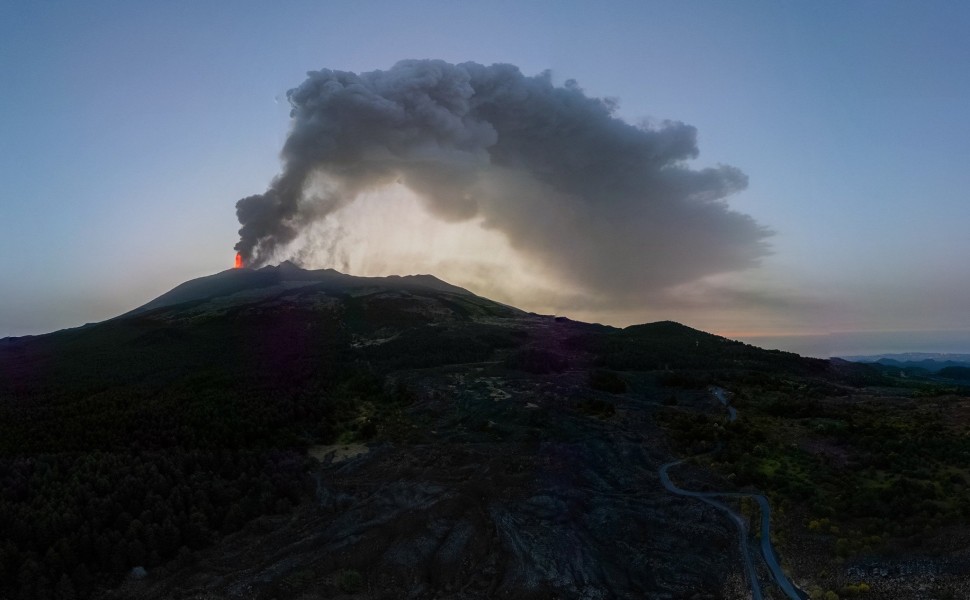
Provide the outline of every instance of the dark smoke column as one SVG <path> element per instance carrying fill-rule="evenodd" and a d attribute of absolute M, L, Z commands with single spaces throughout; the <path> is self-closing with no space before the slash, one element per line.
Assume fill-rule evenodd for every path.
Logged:
<path fill-rule="evenodd" d="M 236 205 L 236 215 L 243 227 L 239 230 L 240 240 L 234 248 L 241 256 L 246 266 L 258 266 L 271 257 L 277 246 L 292 242 L 298 234 L 298 228 L 290 225 L 289 221 L 296 216 L 299 198 L 302 192 L 302 182 L 305 176 L 300 179 L 300 185 L 288 193 L 285 189 L 285 184 L 281 184 L 282 175 L 275 178 L 266 193 L 247 197 L 238 201 Z"/>
<path fill-rule="evenodd" d="M 698 155 L 695 128 L 678 122 L 665 122 L 657 128 L 634 127 L 614 116 L 615 102 L 587 96 L 573 81 L 555 87 L 548 72 L 527 78 L 513 65 L 452 64 L 435 60 L 408 60 L 388 69 L 359 74 L 327 70 L 311 72 L 303 83 L 286 94 L 291 105 L 292 129 L 281 154 L 283 168 L 265 193 L 241 199 L 235 208 L 242 227 L 237 248 L 247 266 L 258 266 L 282 256 L 306 227 L 331 215 L 363 191 L 399 182 L 413 190 L 432 214 L 448 222 L 479 218 L 484 226 L 501 231 L 515 249 L 584 289 L 632 295 L 755 265 L 766 252 L 768 232 L 748 216 L 731 210 L 723 199 L 747 186 L 747 177 L 731 166 L 693 170 L 686 163 Z"/>
<path fill-rule="evenodd" d="M 292 129 L 282 152 L 283 169 L 264 194 L 247 197 L 237 202 L 237 215 L 242 226 L 237 247 L 248 265 L 256 266 L 272 258 L 279 248 L 293 241 L 303 228 L 353 200 L 360 191 L 391 182 L 405 175 L 414 185 L 431 184 L 457 170 L 464 177 L 490 162 L 485 148 L 495 143 L 496 133 L 490 125 L 474 115 L 471 98 L 475 95 L 467 68 L 438 61 L 404 61 L 389 70 L 360 74 L 327 70 L 311 72 L 304 84 L 286 93 L 291 106 Z M 307 182 L 311 174 L 326 182 L 324 189 L 315 189 L 308 197 Z M 444 200 L 441 209 L 447 214 L 451 200 Z M 464 216 L 473 216 L 476 210 L 472 207 Z"/>

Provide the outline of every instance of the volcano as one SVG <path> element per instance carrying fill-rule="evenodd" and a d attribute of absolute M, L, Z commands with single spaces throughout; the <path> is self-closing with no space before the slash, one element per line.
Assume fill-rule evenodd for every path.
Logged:
<path fill-rule="evenodd" d="M 299 303 L 300 299 L 322 296 L 341 297 L 347 294 L 361 295 L 367 292 L 384 294 L 398 292 L 407 294 L 413 292 L 428 294 L 440 293 L 472 297 L 471 292 L 444 282 L 431 275 L 419 275 L 380 277 L 357 277 L 340 273 L 332 269 L 305 270 L 286 260 L 278 266 L 269 266 L 258 269 L 233 268 L 213 275 L 188 281 L 123 316 L 128 317 L 167 307 L 182 307 L 205 305 L 254 305 L 273 298 Z"/>
<path fill-rule="evenodd" d="M 427 275 L 360 277 L 284 263 L 274 267 L 232 269 L 186 282 L 116 319 L 47 335 L 0 340 L 0 539 L 8 540 L 0 564 L 35 577 L 0 579 L 0 594 L 42 596 L 54 580 L 79 597 L 158 598 L 205 593 L 213 597 L 520 598 L 668 597 L 743 598 L 748 592 L 735 523 L 708 505 L 664 490 L 657 470 L 677 457 L 713 451 L 717 440 L 740 457 L 749 438 L 766 447 L 743 420 L 759 411 L 751 399 L 738 406 L 742 425 L 729 425 L 711 384 L 745 390 L 793 386 L 836 394 L 882 379 L 872 368 L 767 351 L 666 321 L 621 329 L 521 311 Z M 710 471 L 695 468 L 680 487 L 736 485 Z M 36 522 L 50 523 L 39 537 Z"/>

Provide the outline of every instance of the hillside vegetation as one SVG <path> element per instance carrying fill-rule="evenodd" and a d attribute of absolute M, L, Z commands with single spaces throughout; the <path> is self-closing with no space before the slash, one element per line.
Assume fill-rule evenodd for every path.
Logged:
<path fill-rule="evenodd" d="M 874 368 L 762 350 L 667 321 L 619 329 L 524 313 L 430 278 L 360 279 L 283 267 L 199 279 L 115 320 L 43 336 L 0 340 L 0 596 L 26 599 L 112 597 L 231 597 L 296 598 L 308 594 L 388 598 L 462 594 L 469 598 L 505 596 L 523 598 L 620 596 L 738 598 L 746 596 L 734 527 L 715 511 L 663 492 L 655 471 L 665 461 L 720 449 L 697 459 L 690 484 L 723 490 L 761 490 L 773 502 L 782 557 L 799 581 L 823 591 L 851 595 L 865 582 L 875 598 L 884 583 L 848 575 L 853 565 L 900 564 L 914 557 L 932 559 L 941 595 L 952 589 L 968 547 L 963 525 L 970 517 L 970 403 L 964 389 L 916 379 L 898 380 Z M 708 386 L 728 389 L 742 418 L 729 424 Z"/>

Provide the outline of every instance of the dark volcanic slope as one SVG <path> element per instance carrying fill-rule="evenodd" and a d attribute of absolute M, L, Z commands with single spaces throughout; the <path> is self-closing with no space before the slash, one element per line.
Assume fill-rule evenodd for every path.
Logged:
<path fill-rule="evenodd" d="M 247 269 L 230 269 L 217 274 L 188 281 L 144 305 L 123 316 L 130 316 L 162 307 L 176 306 L 186 303 L 230 298 L 239 294 L 245 294 L 250 301 L 281 294 L 285 290 L 304 288 L 310 291 L 346 292 L 363 289 L 390 289 L 427 292 L 432 291 L 472 296 L 470 292 L 442 281 L 430 275 L 392 276 L 383 278 L 356 277 L 340 273 L 332 269 L 304 270 L 287 261 L 280 265 L 264 267 L 257 270 Z"/>
<path fill-rule="evenodd" d="M 0 565 L 74 587 L 78 593 L 120 597 L 305 598 L 353 594 L 362 598 L 613 598 L 743 598 L 734 526 L 708 506 L 664 493 L 655 470 L 672 455 L 654 416 L 663 404 L 718 408 L 703 387 L 712 368 L 739 376 L 778 369 L 805 376 L 849 377 L 826 362 L 757 349 L 669 322 L 619 329 L 530 314 L 485 299 L 430 277 L 356 278 L 329 271 L 304 271 L 286 263 L 280 267 L 226 272 L 184 284 L 133 312 L 100 324 L 29 338 L 0 340 L 0 477 L 6 478 L 1 510 L 0 534 L 13 540 Z M 72 518 L 52 519 L 41 542 L 22 521 L 55 504 Z M 146 566 L 148 577 L 115 589 L 134 566 Z M 280 452 L 312 454 L 305 471 Z M 49 473 L 91 472 L 93 478 L 56 478 Z M 17 596 L 17 583 L 9 578 L 0 592 Z M 111 553 L 122 542 L 139 553 Z"/>

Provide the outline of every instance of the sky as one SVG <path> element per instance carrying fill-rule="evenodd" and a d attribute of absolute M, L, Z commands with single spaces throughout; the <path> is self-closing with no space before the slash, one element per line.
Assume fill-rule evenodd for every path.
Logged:
<path fill-rule="evenodd" d="M 635 301 L 571 289 L 554 258 L 524 251 L 520 238 L 475 218 L 448 221 L 400 184 L 369 190 L 340 212 L 310 228 L 292 255 L 308 267 L 334 267 L 364 276 L 425 271 L 481 294 L 531 310 L 618 325 L 669 319 L 729 337 L 817 356 L 901 351 L 970 352 L 970 283 L 964 257 L 970 254 L 970 113 L 970 5 L 964 2 L 543 2 L 85 2 L 12 0 L 0 7 L 0 337 L 37 334 L 114 317 L 192 278 L 230 268 L 239 236 L 235 201 L 264 191 L 281 169 L 280 152 L 292 127 L 287 93 L 319 68 L 361 73 L 389 69 L 404 58 L 514 65 L 529 78 L 548 70 L 554 87 L 574 79 L 588 97 L 617 99 L 614 117 L 649 130 L 669 120 L 696 127 L 698 156 L 686 162 L 694 171 L 728 164 L 747 175 L 748 187 L 719 201 L 772 232 L 757 263 L 675 284 Z M 674 265 L 691 253 L 679 246 Z"/>

